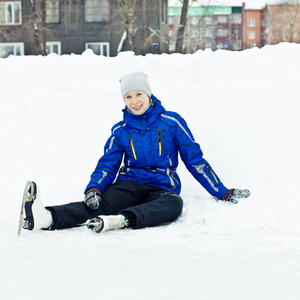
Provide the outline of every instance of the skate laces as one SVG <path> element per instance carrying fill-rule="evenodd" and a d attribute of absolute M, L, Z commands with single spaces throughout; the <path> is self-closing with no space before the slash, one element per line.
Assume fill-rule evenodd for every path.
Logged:
<path fill-rule="evenodd" d="M 126 226 L 128 226 L 128 221 L 127 219 L 126 221 L 124 216 L 109 216 L 105 218 L 103 218 L 103 222 L 105 223 L 105 220 L 106 218 L 108 223 L 107 226 L 108 227 L 112 229 L 115 229 L 122 228 Z"/>

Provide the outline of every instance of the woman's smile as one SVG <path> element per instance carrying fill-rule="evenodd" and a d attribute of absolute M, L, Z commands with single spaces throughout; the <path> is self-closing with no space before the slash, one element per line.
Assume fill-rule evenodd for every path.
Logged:
<path fill-rule="evenodd" d="M 149 96 L 145 93 L 141 91 L 130 91 L 132 92 L 128 92 L 125 96 L 125 102 L 127 106 L 131 112 L 138 115 L 143 114 L 148 107 L 150 103 L 150 101 Z"/>

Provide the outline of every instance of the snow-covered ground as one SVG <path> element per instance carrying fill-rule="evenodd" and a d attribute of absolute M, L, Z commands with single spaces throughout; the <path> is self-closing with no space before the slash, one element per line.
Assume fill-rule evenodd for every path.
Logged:
<path fill-rule="evenodd" d="M 0 60 L 0 167 L 1 173 L 0 246 L 0 298 L 5 300 L 116 299 L 267 300 L 295 300 L 300 298 L 300 198 L 299 194 L 300 112 L 300 44 L 281 44 L 242 52 L 212 51 L 200 51 L 192 55 L 149 55 L 138 58 L 129 52 L 114 58 L 98 57 L 88 51 L 81 55 L 37 57 L 11 57 Z M 44 205 L 52 205 L 83 200 L 83 191 L 100 156 L 113 124 L 122 118 L 123 103 L 119 91 L 118 77 L 132 70 L 142 70 L 148 73 L 153 92 L 168 110 L 177 111 L 184 117 L 208 160 L 227 187 L 248 188 L 252 194 L 250 198 L 242 200 L 236 205 L 217 201 L 207 193 L 185 169 L 181 162 L 179 170 L 183 185 L 182 193 L 185 203 L 183 215 L 178 221 L 170 225 L 140 230 L 119 230 L 98 235 L 82 227 L 67 230 L 30 232 L 24 230 L 21 236 L 16 235 L 23 188 L 27 180 L 34 180 L 39 184 Z"/>

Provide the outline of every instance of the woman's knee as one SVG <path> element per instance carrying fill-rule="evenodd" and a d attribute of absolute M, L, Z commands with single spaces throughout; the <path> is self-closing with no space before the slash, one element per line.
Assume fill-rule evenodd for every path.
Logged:
<path fill-rule="evenodd" d="M 167 192 L 161 197 L 166 198 L 165 201 L 167 201 L 169 207 L 171 207 L 173 212 L 174 212 L 174 219 L 176 219 L 181 215 L 183 207 L 183 200 L 180 195 L 179 195 L 175 193 Z"/>

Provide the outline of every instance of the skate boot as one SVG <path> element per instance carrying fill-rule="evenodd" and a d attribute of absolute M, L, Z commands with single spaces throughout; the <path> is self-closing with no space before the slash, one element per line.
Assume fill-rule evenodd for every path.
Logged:
<path fill-rule="evenodd" d="M 128 227 L 128 220 L 122 215 L 113 215 L 103 216 L 102 215 L 97 217 L 90 220 L 88 220 L 87 225 L 88 228 L 93 230 L 97 233 L 101 233 L 106 231 L 109 230 L 114 230 L 126 227 Z"/>
<path fill-rule="evenodd" d="M 52 215 L 50 211 L 44 208 L 44 205 L 42 204 L 38 187 L 34 181 L 28 181 L 25 186 L 24 195 L 28 194 L 27 195 L 24 203 L 25 217 L 23 224 L 23 228 L 29 230 L 48 229 L 52 225 L 53 221 Z"/>

